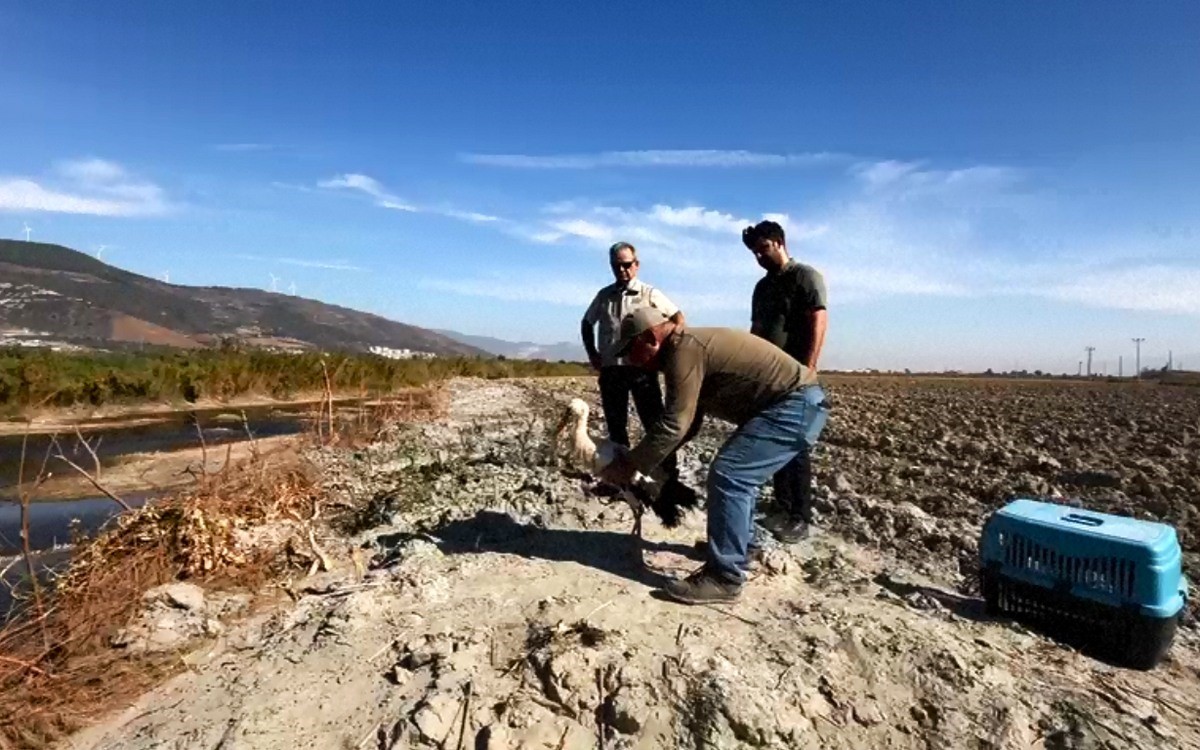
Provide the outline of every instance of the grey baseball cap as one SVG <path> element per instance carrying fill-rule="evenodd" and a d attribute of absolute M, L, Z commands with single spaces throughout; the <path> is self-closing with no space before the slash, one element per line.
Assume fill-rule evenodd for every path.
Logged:
<path fill-rule="evenodd" d="M 625 355 L 636 338 L 646 331 L 670 319 L 659 310 L 650 306 L 644 306 L 626 315 L 621 322 L 618 337 L 611 350 L 613 356 L 620 357 Z"/>

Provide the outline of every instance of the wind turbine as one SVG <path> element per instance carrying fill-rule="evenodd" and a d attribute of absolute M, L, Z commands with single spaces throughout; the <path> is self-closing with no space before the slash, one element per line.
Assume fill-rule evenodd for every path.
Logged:
<path fill-rule="evenodd" d="M 277 283 L 280 279 L 275 274 L 268 272 L 271 280 L 271 284 L 270 288 L 272 292 L 277 292 Z"/>
<path fill-rule="evenodd" d="M 108 246 L 104 244 L 100 244 L 96 252 L 96 257 L 98 260 L 102 259 L 102 255 L 104 251 Z"/>
<path fill-rule="evenodd" d="M 291 296 L 295 296 L 296 294 L 296 286 L 295 282 L 291 282 L 289 286 L 289 292 Z"/>
<path fill-rule="evenodd" d="M 26 236 L 25 239 L 26 243 L 30 241 L 30 237 L 32 230 L 28 223 L 24 221 L 24 226 L 23 230 Z"/>
<path fill-rule="evenodd" d="M 168 283 L 170 283 L 169 278 L 169 271 L 164 271 L 162 277 L 163 282 Z"/>

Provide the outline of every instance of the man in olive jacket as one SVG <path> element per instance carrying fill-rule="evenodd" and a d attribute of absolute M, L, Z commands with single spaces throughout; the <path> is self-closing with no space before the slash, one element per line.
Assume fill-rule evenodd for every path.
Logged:
<path fill-rule="evenodd" d="M 827 404 L 814 372 L 767 341 L 744 331 L 728 328 L 682 328 L 654 308 L 642 308 L 623 318 L 616 350 L 635 366 L 663 373 L 666 387 L 665 414 L 648 429 L 644 439 L 625 456 L 620 456 L 600 474 L 604 480 L 619 484 L 629 482 L 636 470 L 648 474 L 690 437 L 703 414 L 731 421 L 738 427 L 717 452 L 707 476 L 707 561 L 703 568 L 687 578 L 668 583 L 663 591 L 670 597 L 690 604 L 737 599 L 744 584 L 756 502 L 760 487 L 802 450 L 807 450 L 818 438 L 828 418 Z"/>

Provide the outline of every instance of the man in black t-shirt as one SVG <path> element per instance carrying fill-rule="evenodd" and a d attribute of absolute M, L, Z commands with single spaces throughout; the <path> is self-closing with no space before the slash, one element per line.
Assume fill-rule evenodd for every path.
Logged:
<path fill-rule="evenodd" d="M 743 242 L 767 273 L 755 286 L 752 301 L 752 333 L 770 341 L 809 369 L 816 370 L 827 327 L 826 292 L 822 275 L 812 267 L 798 262 L 788 254 L 783 227 L 773 221 L 764 221 L 743 231 Z M 803 451 L 774 476 L 775 501 L 787 514 L 787 519 L 774 530 L 784 542 L 798 541 L 806 536 L 812 519 L 811 456 Z"/>

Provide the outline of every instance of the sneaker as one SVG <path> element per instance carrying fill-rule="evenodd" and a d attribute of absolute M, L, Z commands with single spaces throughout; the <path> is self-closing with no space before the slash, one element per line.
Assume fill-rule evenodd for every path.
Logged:
<path fill-rule="evenodd" d="M 763 548 L 756 546 L 752 546 L 748 548 L 746 564 L 741 568 L 748 574 L 754 574 L 758 572 L 761 566 L 764 554 Z M 699 555 L 701 559 L 704 559 L 708 550 L 707 541 L 700 540 L 695 543 L 694 548 Z"/>
<path fill-rule="evenodd" d="M 730 582 L 719 577 L 704 566 L 686 578 L 672 581 L 664 586 L 663 591 L 669 597 L 677 601 L 689 604 L 701 604 L 717 602 L 732 602 L 739 598 L 743 584 Z"/>
<path fill-rule="evenodd" d="M 794 518 L 789 518 L 776 523 L 771 529 L 775 537 L 781 542 L 787 544 L 793 544 L 808 538 L 810 534 L 810 524 L 802 519 Z"/>

